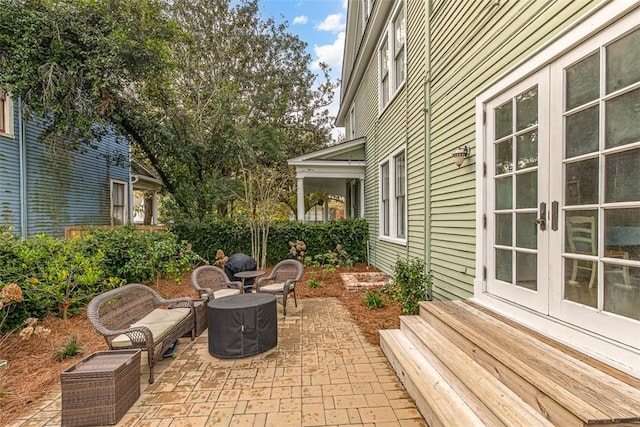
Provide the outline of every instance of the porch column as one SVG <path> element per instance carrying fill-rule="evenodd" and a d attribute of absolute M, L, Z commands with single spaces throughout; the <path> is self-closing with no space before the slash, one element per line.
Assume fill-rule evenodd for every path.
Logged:
<path fill-rule="evenodd" d="M 157 225 L 158 223 L 158 202 L 157 191 L 154 191 L 152 195 L 152 213 L 151 224 L 153 225 Z"/>
<path fill-rule="evenodd" d="M 304 220 L 305 209 L 304 208 L 304 189 L 303 178 L 297 178 L 297 220 L 303 222 Z"/>
<path fill-rule="evenodd" d="M 359 200 L 360 204 L 360 209 L 359 216 L 360 218 L 364 218 L 364 205 L 365 207 L 364 200 L 364 177 L 359 178 L 360 188 L 360 196 Z"/>

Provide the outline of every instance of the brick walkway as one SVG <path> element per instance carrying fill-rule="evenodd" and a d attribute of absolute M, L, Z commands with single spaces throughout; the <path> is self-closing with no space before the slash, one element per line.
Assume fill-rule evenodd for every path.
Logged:
<path fill-rule="evenodd" d="M 142 366 L 140 398 L 120 421 L 117 426 L 169 426 L 174 427 L 221 426 L 276 427 L 299 426 L 427 426 L 378 347 L 367 343 L 341 304 L 336 299 L 303 299 L 295 310 L 290 303 L 287 317 L 282 317 L 282 306 L 278 304 L 279 335 L 277 348 L 252 357 L 222 360 L 209 355 L 206 330 L 193 344 L 188 339 L 180 341 L 178 357 L 162 361 L 156 367 L 156 382 L 148 385 L 148 367 Z M 10 426 L 55 426 L 61 423 L 60 389 L 40 402 L 37 410 L 14 421 Z"/>

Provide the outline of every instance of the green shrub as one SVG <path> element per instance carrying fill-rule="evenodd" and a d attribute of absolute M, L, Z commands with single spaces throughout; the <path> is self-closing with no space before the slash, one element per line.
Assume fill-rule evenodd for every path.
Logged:
<path fill-rule="evenodd" d="M 291 248 L 289 242 L 303 241 L 306 246 L 304 253 L 305 258 L 336 251 L 336 247 L 340 245 L 345 254 L 350 254 L 342 262 L 347 263 L 366 262 L 366 243 L 368 239 L 368 225 L 364 219 L 345 219 L 330 221 L 326 223 L 307 224 L 297 221 L 282 221 L 274 223 L 269 230 L 267 257 L 267 264 L 274 265 L 281 260 L 294 257 L 290 252 Z M 192 243 L 194 251 L 207 260 L 213 261 L 217 250 L 221 249 L 228 255 L 239 252 L 251 254 L 251 239 L 248 225 L 242 220 L 235 221 L 229 220 L 219 221 L 180 223 L 171 225 L 171 232 L 175 233 L 179 239 Z"/>
<path fill-rule="evenodd" d="M 84 353 L 84 347 L 79 345 L 76 333 L 73 333 L 66 342 L 63 347 L 56 349 L 52 355 L 52 359 L 56 361 L 61 361 L 72 358 Z"/>
<path fill-rule="evenodd" d="M 398 303 L 404 313 L 411 314 L 416 314 L 419 309 L 419 302 L 431 299 L 432 278 L 426 271 L 425 261 L 415 258 L 408 261 L 401 259 L 397 260 L 394 268 L 393 277 L 394 284 L 392 288 L 393 297 Z"/>
<path fill-rule="evenodd" d="M 367 308 L 372 309 L 376 309 L 381 308 L 385 306 L 384 300 L 379 292 L 375 291 L 370 291 L 366 290 L 364 296 L 364 304 Z"/>
<path fill-rule="evenodd" d="M 312 289 L 317 289 L 322 288 L 322 283 L 315 279 L 311 279 L 307 282 L 307 286 Z"/>

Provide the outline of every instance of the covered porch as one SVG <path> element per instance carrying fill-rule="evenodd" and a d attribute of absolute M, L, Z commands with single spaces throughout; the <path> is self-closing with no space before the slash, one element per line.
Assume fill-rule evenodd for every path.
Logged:
<path fill-rule="evenodd" d="M 344 217 L 351 218 L 363 217 L 364 208 L 365 144 L 366 138 L 359 138 L 331 146 L 324 149 L 287 160 L 289 165 L 295 167 L 296 173 L 297 199 L 297 220 L 304 221 L 306 212 L 304 194 L 315 193 L 324 193 L 344 201 Z M 321 204 L 323 220 L 328 218 L 329 203 Z"/>

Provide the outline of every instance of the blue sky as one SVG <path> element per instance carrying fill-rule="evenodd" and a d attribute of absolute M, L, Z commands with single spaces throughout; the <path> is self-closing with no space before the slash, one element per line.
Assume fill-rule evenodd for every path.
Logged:
<path fill-rule="evenodd" d="M 308 44 L 308 51 L 313 59 L 312 71 L 317 71 L 317 63 L 324 62 L 330 66 L 332 79 L 336 80 L 340 78 L 344 43 L 347 0 L 258 0 L 263 18 L 272 17 L 278 22 L 288 21 L 289 25 L 289 32 L 297 35 Z M 336 115 L 339 103 L 339 88 L 329 109 L 332 116 Z M 341 127 L 333 132 L 334 137 L 344 133 Z"/>

